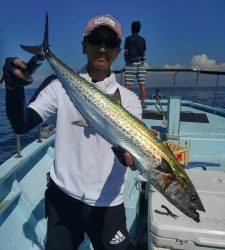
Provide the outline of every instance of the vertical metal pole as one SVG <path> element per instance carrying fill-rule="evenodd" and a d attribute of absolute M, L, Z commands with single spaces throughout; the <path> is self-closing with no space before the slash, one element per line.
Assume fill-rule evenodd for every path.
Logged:
<path fill-rule="evenodd" d="M 168 99 L 167 112 L 168 117 L 167 118 L 167 139 L 171 141 L 175 141 L 179 140 L 180 128 L 180 119 L 181 105 L 181 101 L 180 97 L 177 97 L 173 96 Z"/>
<path fill-rule="evenodd" d="M 42 142 L 41 135 L 41 125 L 39 125 L 38 128 L 38 138 L 37 142 L 39 143 Z"/>
<path fill-rule="evenodd" d="M 20 136 L 21 135 L 16 134 L 16 158 L 21 158 L 22 157 L 21 152 Z"/>
<path fill-rule="evenodd" d="M 178 72 L 176 71 L 174 74 L 173 88 L 173 96 L 175 96 L 176 80 L 176 76 Z"/>
<path fill-rule="evenodd" d="M 193 101 L 195 102 L 197 97 L 198 87 L 199 71 L 197 71 L 196 79 L 195 84 L 195 91 L 194 100 Z"/>
<path fill-rule="evenodd" d="M 216 98 L 218 90 L 219 82 L 219 75 L 217 75 L 216 86 L 215 92 L 214 95 L 213 107 L 215 107 L 216 103 Z"/>

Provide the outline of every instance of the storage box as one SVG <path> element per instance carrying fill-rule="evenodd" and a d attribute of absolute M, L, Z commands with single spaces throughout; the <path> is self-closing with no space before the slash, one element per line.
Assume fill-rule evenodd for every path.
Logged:
<path fill-rule="evenodd" d="M 200 212 L 200 223 L 197 223 L 190 218 L 186 216 L 177 209 L 170 203 L 157 191 L 156 191 L 149 195 L 148 228 L 148 237 L 149 249 L 174 249 L 197 250 L 225 249 L 225 173 L 221 171 L 206 171 L 193 169 L 191 170 L 186 170 L 196 188 L 205 208 L 206 212 Z M 165 205 L 170 210 L 179 217 L 175 219 L 170 216 L 156 213 L 155 210 L 163 210 L 160 205 Z"/>
<path fill-rule="evenodd" d="M 164 141 L 163 143 L 169 147 L 176 157 L 176 159 L 182 164 L 180 165 L 187 166 L 187 164 L 189 160 L 189 155 L 188 148 L 172 142 L 170 141 Z"/>

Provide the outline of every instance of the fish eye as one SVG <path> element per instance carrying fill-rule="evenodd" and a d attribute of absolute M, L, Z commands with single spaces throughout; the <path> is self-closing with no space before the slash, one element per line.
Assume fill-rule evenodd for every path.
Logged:
<path fill-rule="evenodd" d="M 197 197 L 194 195 L 192 195 L 191 198 L 191 202 L 196 202 L 197 201 Z"/>

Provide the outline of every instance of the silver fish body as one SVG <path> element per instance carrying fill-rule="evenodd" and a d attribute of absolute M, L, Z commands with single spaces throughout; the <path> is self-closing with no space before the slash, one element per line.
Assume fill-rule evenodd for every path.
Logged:
<path fill-rule="evenodd" d="M 187 215 L 198 221 L 198 215 L 194 209 L 204 211 L 204 208 L 196 191 L 189 178 L 172 153 L 167 146 L 166 146 L 153 135 L 143 122 L 136 118 L 110 97 L 81 77 L 74 71 L 61 62 L 54 54 L 50 53 L 47 58 L 54 71 L 60 80 L 66 92 L 74 105 L 79 111 L 89 126 L 91 127 L 104 138 L 113 145 L 120 146 L 128 151 L 134 156 L 134 160 L 138 169 L 145 178 L 158 190 L 174 205 Z"/>

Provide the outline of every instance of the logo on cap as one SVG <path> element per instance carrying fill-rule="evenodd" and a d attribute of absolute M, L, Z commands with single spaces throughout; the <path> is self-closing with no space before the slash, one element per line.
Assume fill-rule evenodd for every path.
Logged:
<path fill-rule="evenodd" d="M 84 35 L 85 36 L 89 35 L 92 31 L 98 27 L 103 26 L 107 26 L 116 32 L 119 38 L 121 39 L 122 37 L 121 25 L 120 24 L 116 19 L 111 16 L 112 15 L 106 14 L 108 15 L 100 15 L 92 18 L 88 23 L 85 30 Z"/>
<path fill-rule="evenodd" d="M 108 16 L 102 16 L 98 18 L 95 20 L 95 25 L 97 25 L 104 24 L 109 25 L 115 28 L 116 26 L 116 22 Z"/>

